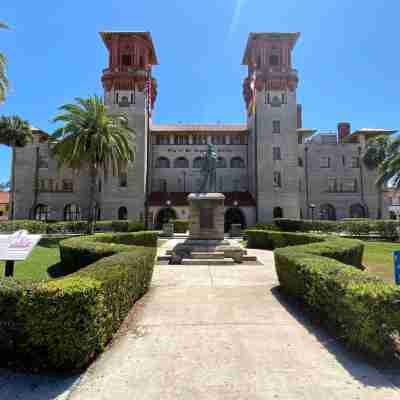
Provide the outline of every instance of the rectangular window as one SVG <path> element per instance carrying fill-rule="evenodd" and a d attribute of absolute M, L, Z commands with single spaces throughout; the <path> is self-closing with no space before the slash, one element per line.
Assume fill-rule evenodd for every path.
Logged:
<path fill-rule="evenodd" d="M 230 138 L 230 144 L 235 145 L 246 145 L 247 143 L 247 137 L 246 135 L 242 135 L 238 134 L 240 135 L 232 135 Z"/>
<path fill-rule="evenodd" d="M 320 158 L 320 168 L 330 168 L 330 157 L 324 156 Z"/>
<path fill-rule="evenodd" d="M 73 181 L 69 179 L 64 179 L 62 182 L 62 191 L 65 192 L 73 192 Z"/>
<path fill-rule="evenodd" d="M 206 145 L 207 143 L 207 135 L 195 135 L 197 134 L 193 135 L 193 144 L 196 145 Z"/>
<path fill-rule="evenodd" d="M 328 192 L 334 193 L 337 192 L 337 178 L 328 178 L 327 183 L 328 181 Z"/>
<path fill-rule="evenodd" d="M 360 166 L 360 160 L 358 156 L 354 157 L 352 157 L 351 160 L 351 168 L 359 168 Z"/>
<path fill-rule="evenodd" d="M 357 187 L 357 179 L 353 179 L 351 177 L 350 179 L 346 179 L 343 181 L 342 188 L 343 192 L 357 192 L 358 188 Z"/>
<path fill-rule="evenodd" d="M 122 187 L 127 187 L 127 172 L 123 171 L 125 172 L 120 172 L 119 179 L 119 186 Z"/>
<path fill-rule="evenodd" d="M 280 147 L 273 147 L 273 159 L 274 161 L 281 160 L 281 154 Z"/>
<path fill-rule="evenodd" d="M 212 135 L 211 139 L 212 143 L 212 144 L 217 145 L 225 145 L 226 143 L 226 136 L 224 135 Z"/>
<path fill-rule="evenodd" d="M 189 143 L 189 136 L 185 135 L 175 135 L 174 140 L 174 144 L 177 145 L 188 145 Z"/>
<path fill-rule="evenodd" d="M 157 135 L 156 138 L 156 144 L 159 145 L 169 145 L 169 136 L 167 135 Z"/>
<path fill-rule="evenodd" d="M 125 66 L 130 66 L 131 64 L 131 55 L 127 54 L 123 54 L 122 57 L 122 65 Z"/>
<path fill-rule="evenodd" d="M 298 134 L 298 144 L 303 144 L 303 138 L 302 134 Z"/>
<path fill-rule="evenodd" d="M 280 187 L 282 186 L 281 177 L 281 173 L 278 171 L 274 171 L 273 176 L 273 183 L 275 187 Z"/>
<path fill-rule="evenodd" d="M 273 120 L 272 123 L 272 132 L 275 134 L 279 134 L 281 130 L 280 124 L 280 120 Z"/>
<path fill-rule="evenodd" d="M 233 191 L 237 192 L 238 190 L 239 192 L 240 181 L 239 179 L 233 179 Z"/>

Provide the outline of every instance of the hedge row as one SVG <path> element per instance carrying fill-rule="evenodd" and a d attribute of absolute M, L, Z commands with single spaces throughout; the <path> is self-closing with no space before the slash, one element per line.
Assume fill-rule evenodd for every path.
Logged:
<path fill-rule="evenodd" d="M 384 359 L 393 358 L 400 355 L 400 288 L 386 283 L 380 279 L 354 267 L 360 268 L 361 264 L 363 248 L 362 242 L 357 240 L 329 237 L 319 238 L 320 242 L 315 242 L 316 236 L 312 235 L 291 233 L 280 233 L 285 238 L 276 240 L 277 232 L 256 232 L 248 232 L 249 237 L 258 236 L 256 244 L 260 243 L 265 236 L 268 242 L 279 246 L 286 242 L 288 247 L 277 248 L 274 252 L 275 265 L 282 291 L 301 300 L 318 316 L 319 320 L 330 327 L 334 327 L 339 336 L 352 348 L 356 348 L 376 358 Z M 295 245 L 298 241 L 306 241 L 308 235 L 310 244 Z"/>
<path fill-rule="evenodd" d="M 314 220 L 277 219 L 273 221 L 277 227 L 283 231 L 292 232 L 300 231 L 303 232 L 317 231 L 319 232 L 347 234 L 352 236 L 375 235 L 385 238 L 392 239 L 398 238 L 400 225 L 399 221 L 393 220 L 352 219 L 346 219 L 338 221 Z"/>
<path fill-rule="evenodd" d="M 10 278 L 0 279 L 0 349 L 2 362 L 20 362 L 35 369 L 78 370 L 88 365 L 95 356 L 103 350 L 126 316 L 133 304 L 147 291 L 152 276 L 156 247 L 149 246 L 150 241 L 155 244 L 156 235 L 150 240 L 146 231 L 146 235 L 129 234 L 132 238 L 125 235 L 103 235 L 100 239 L 92 236 L 93 242 L 85 238 L 79 251 L 86 245 L 88 254 L 92 252 L 96 257 L 80 259 L 80 267 L 85 267 L 74 273 L 62 278 L 34 284 L 22 284 Z M 103 258 L 86 266 L 93 259 L 100 255 L 98 244 L 104 249 L 103 254 L 118 253 L 109 257 Z M 118 241 L 124 244 L 115 244 L 108 241 Z M 131 246 L 133 242 L 144 246 Z M 70 250 L 74 247 L 69 242 Z M 72 265 L 71 270 L 77 269 Z M 140 237 L 144 240 L 141 244 Z"/>
<path fill-rule="evenodd" d="M 20 230 L 26 230 L 31 233 L 54 234 L 77 233 L 85 233 L 87 229 L 87 221 L 74 221 L 52 222 L 48 222 L 32 220 L 17 220 L 13 221 L 0 221 L 0 233 L 11 233 Z M 143 231 L 145 228 L 143 223 L 127 220 L 119 220 L 115 221 L 98 221 L 96 224 L 96 232 L 132 232 Z"/>

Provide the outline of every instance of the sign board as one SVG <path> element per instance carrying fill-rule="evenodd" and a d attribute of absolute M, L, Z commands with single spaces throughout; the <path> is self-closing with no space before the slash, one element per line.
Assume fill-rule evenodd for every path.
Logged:
<path fill-rule="evenodd" d="M 394 267 L 395 283 L 398 285 L 400 285 L 400 251 L 396 251 L 392 254 L 394 254 Z"/>
<path fill-rule="evenodd" d="M 33 249 L 41 239 L 42 235 L 30 235 L 27 231 L 23 230 L 22 231 L 18 231 L 11 235 L 0 235 L 0 260 L 5 261 L 22 261 L 29 257 Z"/>

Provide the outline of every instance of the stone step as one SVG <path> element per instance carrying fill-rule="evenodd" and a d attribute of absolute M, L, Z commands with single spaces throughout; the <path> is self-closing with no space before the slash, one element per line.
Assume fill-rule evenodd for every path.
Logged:
<path fill-rule="evenodd" d="M 244 255 L 242 258 L 242 262 L 253 262 L 257 261 L 257 257 L 256 256 Z"/>
<path fill-rule="evenodd" d="M 182 265 L 189 265 L 193 266 L 206 265 L 218 266 L 227 265 L 235 265 L 234 259 L 230 258 L 223 258 L 221 259 L 183 259 L 182 261 Z"/>
<path fill-rule="evenodd" d="M 224 252 L 219 252 L 213 251 L 215 252 L 191 252 L 191 258 L 196 259 L 223 259 L 224 257 Z"/>

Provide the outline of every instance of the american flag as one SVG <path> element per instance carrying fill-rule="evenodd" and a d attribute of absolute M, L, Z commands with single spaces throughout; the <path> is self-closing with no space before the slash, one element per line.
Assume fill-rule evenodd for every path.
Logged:
<path fill-rule="evenodd" d="M 256 71 L 254 71 L 251 79 L 250 86 L 252 93 L 251 110 L 251 114 L 255 115 L 256 109 Z"/>

